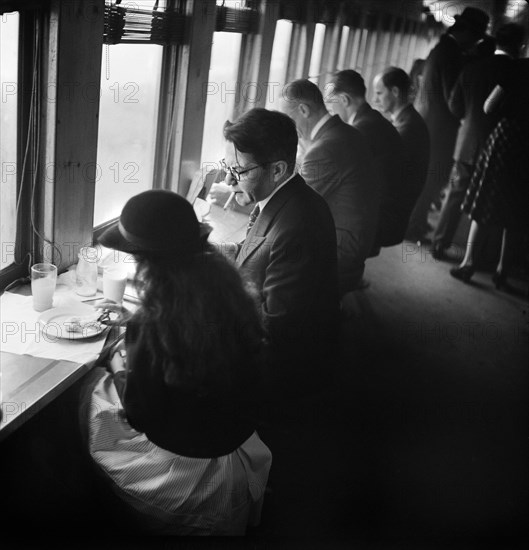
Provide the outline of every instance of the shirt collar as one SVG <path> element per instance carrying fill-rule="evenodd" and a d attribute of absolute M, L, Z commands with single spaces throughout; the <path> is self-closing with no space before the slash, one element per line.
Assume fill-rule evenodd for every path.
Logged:
<path fill-rule="evenodd" d="M 497 48 L 494 53 L 494 55 L 505 55 L 509 57 L 513 57 L 510 54 L 503 50 L 499 48 Z"/>
<path fill-rule="evenodd" d="M 398 109 L 392 113 L 391 112 L 390 118 L 391 116 L 391 120 L 394 124 L 395 121 L 404 109 L 410 105 L 410 103 L 406 103 L 403 105 Z"/>
<path fill-rule="evenodd" d="M 372 109 L 368 102 L 364 101 L 360 106 L 356 112 L 352 114 L 348 120 L 348 124 L 352 125 L 355 119 L 358 115 L 360 113 L 364 114 L 366 112 Z"/>
<path fill-rule="evenodd" d="M 315 125 L 312 130 L 310 136 L 311 142 L 315 137 L 320 129 L 331 117 L 330 113 L 326 113 Z"/>
<path fill-rule="evenodd" d="M 276 194 L 278 191 L 280 189 L 293 178 L 296 174 L 295 171 L 293 174 L 282 183 L 274 189 L 272 193 L 264 199 L 258 202 L 259 208 L 259 212 L 261 213 L 274 194 Z"/>

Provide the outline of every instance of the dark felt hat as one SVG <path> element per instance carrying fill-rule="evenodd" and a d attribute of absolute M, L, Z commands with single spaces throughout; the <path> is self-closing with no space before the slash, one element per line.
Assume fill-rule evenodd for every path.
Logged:
<path fill-rule="evenodd" d="M 471 7 L 466 7 L 461 14 L 454 16 L 455 22 L 453 28 L 456 29 L 461 28 L 469 30 L 479 36 L 485 35 L 489 21 L 489 17 L 487 13 L 477 8 Z"/>
<path fill-rule="evenodd" d="M 106 230 L 98 239 L 99 243 L 105 247 L 135 254 L 147 253 L 161 255 L 189 256 L 201 250 L 211 229 L 208 225 L 199 223 L 192 206 L 185 198 L 171 191 L 163 190 L 151 190 L 140 193 L 128 200 L 123 209 L 118 222 Z"/>

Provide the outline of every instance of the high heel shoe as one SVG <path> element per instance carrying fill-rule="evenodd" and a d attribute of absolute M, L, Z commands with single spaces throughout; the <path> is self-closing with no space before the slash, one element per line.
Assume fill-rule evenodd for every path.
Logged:
<path fill-rule="evenodd" d="M 450 269 L 450 273 L 453 277 L 466 283 L 470 281 L 475 271 L 474 267 L 470 265 L 463 266 L 457 267 Z"/>
<path fill-rule="evenodd" d="M 506 282 L 507 278 L 505 272 L 503 271 L 497 271 L 493 274 L 492 278 L 492 282 L 494 283 L 496 289 L 499 290 L 501 287 L 506 286 Z"/>

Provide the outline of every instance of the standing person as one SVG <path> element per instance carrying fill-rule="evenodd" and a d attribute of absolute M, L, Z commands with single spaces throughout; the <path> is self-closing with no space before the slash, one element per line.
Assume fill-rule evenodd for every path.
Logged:
<path fill-rule="evenodd" d="M 375 240 L 373 254 L 377 254 L 379 247 L 396 244 L 394 233 L 395 229 L 395 214 L 392 203 L 402 187 L 404 174 L 404 154 L 402 141 L 398 133 L 391 123 L 379 112 L 373 109 L 366 100 L 366 88 L 363 77 L 355 70 L 344 70 L 336 73 L 331 80 L 332 90 L 330 106 L 333 112 L 339 115 L 344 122 L 348 122 L 362 134 L 366 140 L 378 166 L 382 183 L 379 218 Z"/>
<path fill-rule="evenodd" d="M 395 193 L 386 205 L 385 211 L 393 210 L 392 239 L 389 243 L 396 244 L 403 240 L 412 210 L 424 186 L 427 174 L 430 150 L 430 138 L 425 122 L 412 105 L 409 99 L 411 80 L 405 71 L 396 67 L 389 67 L 375 77 L 374 82 L 374 105 L 383 112 L 389 114 L 392 122 L 401 137 L 404 148 L 404 176 L 401 181 L 401 189 L 395 189 Z"/>
<path fill-rule="evenodd" d="M 493 55 L 485 55 L 465 66 L 457 80 L 450 97 L 449 107 L 453 115 L 461 120 L 454 153 L 454 162 L 450 178 L 450 186 L 442 208 L 438 224 L 433 235 L 432 256 L 437 259 L 444 258 L 446 249 L 450 247 L 459 222 L 462 202 L 469 185 L 476 161 L 487 137 L 499 120 L 499 113 L 485 114 L 483 107 L 486 98 L 506 73 L 513 58 L 519 57 L 525 31 L 522 26 L 513 23 L 509 23 L 498 28 L 496 35 L 497 47 Z"/>
<path fill-rule="evenodd" d="M 451 92 L 463 65 L 463 52 L 474 44 L 485 35 L 489 19 L 486 13 L 476 8 L 466 7 L 460 15 L 456 15 L 454 24 L 440 40 L 427 57 L 422 75 L 422 84 L 415 102 L 415 107 L 425 121 L 429 131 L 431 142 L 430 160 L 426 183 L 412 213 L 406 237 L 410 241 L 425 242 L 428 229 L 428 214 L 431 203 L 437 200 L 442 188 L 447 182 L 451 167 L 456 135 L 459 121 L 450 111 L 448 105 Z"/>
<path fill-rule="evenodd" d="M 409 101 L 413 103 L 418 94 L 421 85 L 423 68 L 424 70 L 425 59 L 418 58 L 413 61 L 412 66 L 409 73 L 410 83 Z"/>
<path fill-rule="evenodd" d="M 301 163 L 300 173 L 308 184 L 325 198 L 332 213 L 336 229 L 338 256 L 338 273 L 340 296 L 362 286 L 362 279 L 366 260 L 374 243 L 378 219 L 380 184 L 373 158 L 362 135 L 336 115 L 332 116 L 327 112 L 322 94 L 316 85 L 308 80 L 298 80 L 286 85 L 281 107 L 295 122 L 298 134 L 308 145 Z"/>
<path fill-rule="evenodd" d="M 498 123 L 489 136 L 479 157 L 466 195 L 462 207 L 472 220 L 464 258 L 459 266 L 451 269 L 450 274 L 457 279 L 469 282 L 475 271 L 475 264 L 482 245 L 484 230 L 491 226 L 503 227 L 503 236 L 500 256 L 492 281 L 498 289 L 505 285 L 512 262 L 513 247 L 510 242 L 512 232 L 528 233 L 527 205 L 529 201 L 529 157 L 527 153 L 529 149 L 529 109 L 527 99 L 529 95 L 529 59 L 513 60 L 506 75 L 494 89 L 485 103 L 486 112 L 499 108 L 502 115 Z"/>
<path fill-rule="evenodd" d="M 298 139 L 295 122 L 283 113 L 257 108 L 249 111 L 234 122 L 226 122 L 223 133 L 227 141 L 224 163 L 227 173 L 227 181 L 235 195 L 235 200 L 241 205 L 254 204 L 245 241 L 236 246 L 235 261 L 244 277 L 252 282 L 257 292 L 262 320 L 269 340 L 267 365 L 269 378 L 269 395 L 277 399 L 285 397 L 295 398 L 320 389 L 332 378 L 333 355 L 337 349 L 338 324 L 339 316 L 335 227 L 329 207 L 323 198 L 306 184 L 302 177 L 294 172 Z"/>
<path fill-rule="evenodd" d="M 140 525 L 150 534 L 213 535 L 243 535 L 247 524 L 258 521 L 271 462 L 271 453 L 256 434 L 256 409 L 261 381 L 263 333 L 253 300 L 246 292 L 237 270 L 223 257 L 206 244 L 207 233 L 197 220 L 192 207 L 184 198 L 170 191 L 150 190 L 133 197 L 125 204 L 118 223 L 105 231 L 98 241 L 106 247 L 132 254 L 137 262 L 137 283 L 141 304 L 133 316 L 115 303 L 105 302 L 99 306 L 118 311 L 128 319 L 124 347 L 109 355 L 109 373 L 100 372 L 88 394 L 87 442 L 91 457 L 114 492 L 133 510 Z"/>

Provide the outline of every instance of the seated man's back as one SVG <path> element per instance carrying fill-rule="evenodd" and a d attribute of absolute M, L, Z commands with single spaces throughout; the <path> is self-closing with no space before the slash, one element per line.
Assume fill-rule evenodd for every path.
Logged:
<path fill-rule="evenodd" d="M 292 82 L 286 87 L 281 109 L 295 121 L 298 134 L 306 145 L 301 164 L 301 173 L 306 182 L 325 199 L 332 213 L 336 229 L 338 256 L 338 272 L 340 295 L 345 294 L 361 286 L 365 260 L 368 256 L 374 241 L 380 200 L 380 180 L 373 158 L 362 135 L 336 115 L 332 117 L 328 112 L 321 92 L 315 84 L 306 79 L 300 79 Z"/>
<path fill-rule="evenodd" d="M 374 165 L 374 160 L 361 134 L 335 115 L 325 123 L 317 133 L 306 152 L 301 169 L 302 174 L 307 183 L 325 198 L 333 215 L 337 236 L 339 285 L 341 294 L 348 292 L 358 286 L 362 278 L 365 260 L 368 256 L 374 241 L 377 225 L 380 201 L 379 195 L 381 183 Z"/>
<path fill-rule="evenodd" d="M 402 149 L 401 157 L 400 178 L 395 174 L 384 200 L 383 209 L 385 218 L 384 224 L 380 226 L 379 241 L 379 246 L 390 246 L 401 242 L 405 236 L 411 213 L 424 186 L 428 170 L 430 140 L 426 124 L 410 102 L 410 90 L 411 84 L 410 77 L 403 69 L 396 67 L 389 67 L 374 77 L 373 85 L 374 93 L 374 103 L 377 108 L 391 117 L 392 123 L 400 136 Z M 388 168 L 397 163 L 391 159 L 388 164 Z M 395 166 L 395 171 L 400 168 Z"/>
<path fill-rule="evenodd" d="M 381 200 L 378 227 L 375 246 L 388 246 L 402 241 L 402 236 L 397 236 L 395 231 L 398 218 L 395 206 L 399 202 L 401 193 L 403 189 L 404 169 L 404 149 L 401 138 L 392 124 L 379 112 L 371 108 L 366 102 L 357 113 L 353 121 L 353 127 L 359 130 L 367 141 L 381 172 L 382 182 Z"/>

